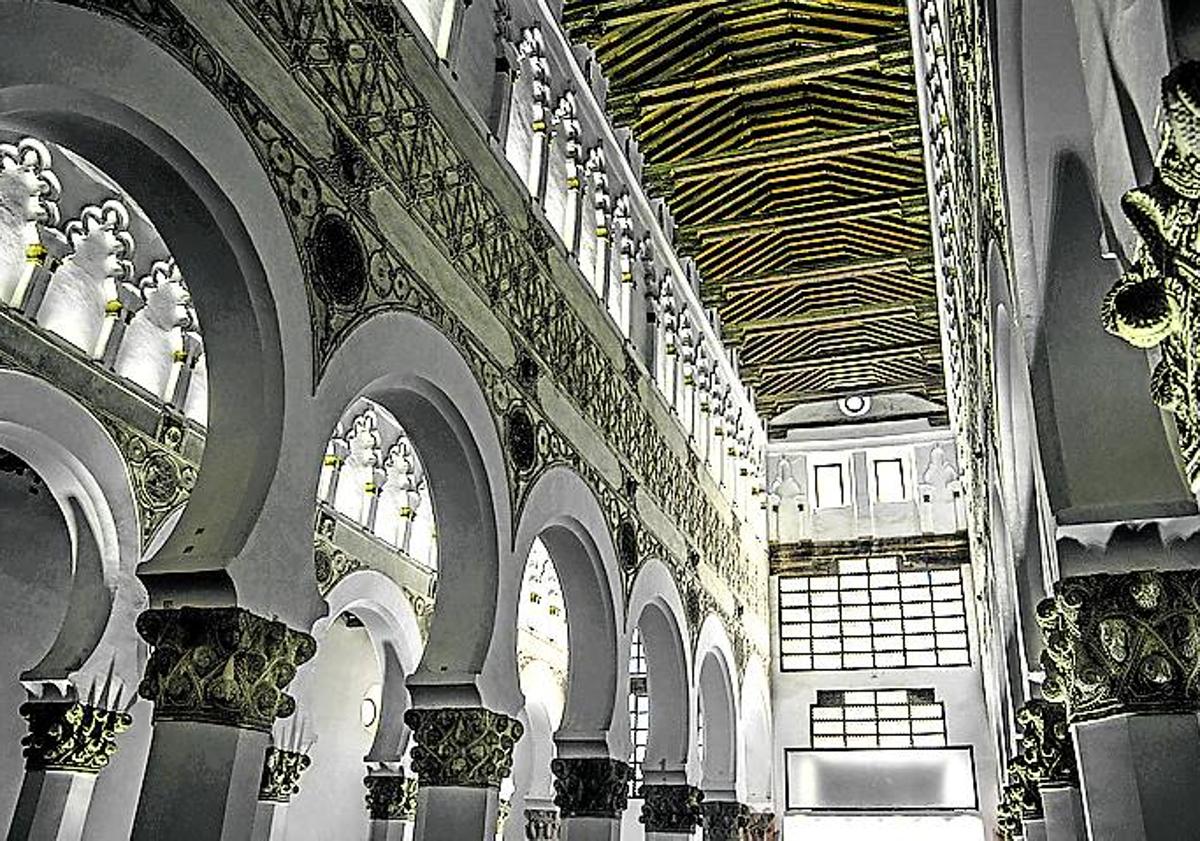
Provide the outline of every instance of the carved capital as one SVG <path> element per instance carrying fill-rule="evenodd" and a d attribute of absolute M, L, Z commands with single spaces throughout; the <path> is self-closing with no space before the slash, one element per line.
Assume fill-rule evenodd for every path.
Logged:
<path fill-rule="evenodd" d="M 700 789 L 686 784 L 666 785 L 643 785 L 639 792 L 644 801 L 639 821 L 644 825 L 646 832 L 691 833 L 703 823 L 701 804 L 705 796 Z"/>
<path fill-rule="evenodd" d="M 133 721 L 127 713 L 69 701 L 28 702 L 21 705 L 19 711 L 28 722 L 29 732 L 21 741 L 27 769 L 31 771 L 61 770 L 97 774 L 104 768 L 117 749 L 116 735 L 128 729 Z"/>
<path fill-rule="evenodd" d="M 313 657 L 317 647 L 311 635 L 291 629 L 279 621 L 266 619 L 241 608 L 185 608 L 171 609 L 150 609 L 140 615 L 135 626 L 153 650 L 138 692 L 155 704 L 155 720 L 198 721 L 263 731 L 269 730 L 274 720 L 294 713 L 295 700 L 283 691 L 294 677 L 298 666 Z"/>
<path fill-rule="evenodd" d="M 291 796 L 299 792 L 299 780 L 301 775 L 311 764 L 311 759 L 304 753 L 268 747 L 265 756 L 258 797 L 260 801 L 278 802 L 282 803 L 290 801 Z"/>
<path fill-rule="evenodd" d="M 1056 785 L 1075 786 L 1079 784 L 1074 745 L 1066 720 L 1066 711 L 1063 705 L 1040 699 L 1035 699 L 1028 702 L 1017 711 L 1016 721 L 1021 733 L 1020 742 L 1022 758 L 1028 768 L 1034 772 L 1038 786 Z"/>
<path fill-rule="evenodd" d="M 558 812 L 552 809 L 528 809 L 524 810 L 525 820 L 525 838 L 529 841 L 558 841 L 560 834 L 560 822 Z"/>
<path fill-rule="evenodd" d="M 371 820 L 393 821 L 415 821 L 418 788 L 417 779 L 397 774 L 394 775 L 369 775 L 363 779 L 367 790 L 365 799 L 368 813 Z"/>
<path fill-rule="evenodd" d="M 1027 820 L 1034 820 L 1043 817 L 1042 801 L 1038 788 L 1036 770 L 1027 765 L 1023 758 L 1017 757 L 1008 764 L 1007 782 L 1001 793 L 1001 799 L 997 809 L 997 829 L 1000 836 L 1005 839 L 1011 839 L 1023 835 L 1023 823 Z"/>
<path fill-rule="evenodd" d="M 767 841 L 774 838 L 776 815 L 772 812 L 752 812 L 748 815 L 743 834 L 745 841 Z"/>
<path fill-rule="evenodd" d="M 562 818 L 583 817 L 619 818 L 627 805 L 629 779 L 631 775 L 630 765 L 622 761 L 607 757 L 584 757 L 580 758 L 555 758 L 550 765 L 554 776 L 555 804 L 559 809 Z"/>
<path fill-rule="evenodd" d="M 740 841 L 742 832 L 749 820 L 749 807 L 736 801 L 705 801 L 702 805 L 705 841 Z"/>
<path fill-rule="evenodd" d="M 1196 712 L 1200 707 L 1200 570 L 1180 570 L 1088 575 L 1057 581 L 1054 596 L 1038 605 L 1038 619 L 1047 646 L 1041 660 L 1048 674 L 1042 691 L 1047 700 L 1065 704 L 1069 724 L 1130 712 Z"/>
<path fill-rule="evenodd" d="M 404 721 L 412 730 L 416 743 L 412 751 L 412 767 L 417 774 L 419 786 L 493 787 L 498 789 L 502 780 L 511 773 L 513 749 L 523 733 L 523 725 L 506 715 L 483 708 L 424 708 L 405 711 Z"/>

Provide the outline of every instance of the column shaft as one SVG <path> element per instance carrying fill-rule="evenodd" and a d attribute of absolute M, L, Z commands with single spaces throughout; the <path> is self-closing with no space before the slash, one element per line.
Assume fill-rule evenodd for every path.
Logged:
<path fill-rule="evenodd" d="M 1074 786 L 1045 786 L 1040 788 L 1044 810 L 1047 841 L 1087 841 L 1080 788 Z"/>
<path fill-rule="evenodd" d="M 80 841 L 97 775 L 70 771 L 47 770 L 26 772 L 16 807 L 7 837 L 8 841 Z"/>

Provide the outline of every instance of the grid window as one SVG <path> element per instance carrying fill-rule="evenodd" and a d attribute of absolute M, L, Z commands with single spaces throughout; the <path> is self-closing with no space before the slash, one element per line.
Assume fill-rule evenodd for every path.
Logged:
<path fill-rule="evenodd" d="M 943 747 L 947 745 L 947 739 L 943 704 L 936 701 L 933 689 L 891 689 L 858 691 L 818 690 L 817 703 L 810 708 L 812 748 L 888 748 Z"/>
<path fill-rule="evenodd" d="M 816 508 L 841 507 L 846 505 L 842 464 L 815 465 L 814 472 L 816 497 L 815 504 Z"/>
<path fill-rule="evenodd" d="M 643 765 L 645 758 L 649 727 L 649 699 L 646 675 L 646 659 L 640 629 L 635 628 L 631 646 L 629 708 L 632 751 L 631 760 L 632 773 L 630 779 L 628 797 L 636 798 L 644 780 Z"/>
<path fill-rule="evenodd" d="M 778 580 L 781 670 L 786 671 L 832 670 L 867 668 L 875 669 L 969 665 L 969 655 L 962 573 L 960 568 L 899 571 L 895 557 L 840 561 L 838 574 L 818 576 L 781 576 Z"/>
<path fill-rule="evenodd" d="M 881 459 L 873 462 L 877 500 L 882 503 L 904 502 L 907 498 L 902 461 L 898 459 Z"/>

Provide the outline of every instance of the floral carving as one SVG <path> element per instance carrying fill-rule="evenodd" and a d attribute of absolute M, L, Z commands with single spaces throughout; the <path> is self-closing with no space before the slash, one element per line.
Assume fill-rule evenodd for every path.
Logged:
<path fill-rule="evenodd" d="M 1016 721 L 1021 733 L 1020 740 L 1021 754 L 1026 766 L 1036 772 L 1038 786 L 1058 785 L 1075 786 L 1079 784 L 1074 744 L 1068 728 L 1064 705 L 1034 698 L 1017 710 Z"/>
<path fill-rule="evenodd" d="M 1192 712 L 1200 708 L 1200 571 L 1182 570 L 1089 575 L 1064 579 L 1055 585 L 1055 595 L 1038 606 L 1038 619 L 1046 644 L 1042 662 L 1048 673 L 1042 690 L 1048 700 L 1065 704 L 1067 720 L 1072 723 L 1128 712 Z"/>
<path fill-rule="evenodd" d="M 311 760 L 305 753 L 279 749 L 272 746 L 267 748 L 264 761 L 258 800 L 284 803 L 290 800 L 291 796 L 299 792 L 299 780 L 301 775 L 311 764 Z"/>
<path fill-rule="evenodd" d="M 48 702 L 29 702 L 22 704 L 19 711 L 28 721 L 29 733 L 22 738 L 23 756 L 30 771 L 60 770 L 96 774 L 104 768 L 117 749 L 116 736 L 129 728 L 133 720 L 127 713 L 69 701 L 52 701 Z"/>
<path fill-rule="evenodd" d="M 371 774 L 363 779 L 367 790 L 365 799 L 368 813 L 371 820 L 391 821 L 413 821 L 416 815 L 418 783 L 416 779 L 400 775 Z"/>
<path fill-rule="evenodd" d="M 619 818 L 627 806 L 628 790 L 631 768 L 626 762 L 606 757 L 583 757 L 579 758 L 555 758 L 550 765 L 554 776 L 555 802 L 562 818 L 584 817 Z"/>
<path fill-rule="evenodd" d="M 415 708 L 405 712 L 404 721 L 412 730 L 415 741 L 411 761 L 421 786 L 498 787 L 511 772 L 513 747 L 523 734 L 523 725 L 508 716 L 483 708 Z"/>
<path fill-rule="evenodd" d="M 701 804 L 705 796 L 699 788 L 685 784 L 677 785 L 643 785 L 639 793 L 644 800 L 639 820 L 644 826 L 646 832 L 658 832 L 692 834 L 703 822 Z"/>
<path fill-rule="evenodd" d="M 311 636 L 239 608 L 206 608 L 150 609 L 138 616 L 136 628 L 153 650 L 138 692 L 155 704 L 155 720 L 201 721 L 264 731 L 268 731 L 275 719 L 290 716 L 295 708 L 294 699 L 283 691 L 295 676 L 296 668 L 314 656 L 317 645 Z"/>
<path fill-rule="evenodd" d="M 1038 786 L 1037 771 L 1028 766 L 1023 758 L 1018 757 L 1009 763 L 1007 781 L 1002 790 L 1000 802 L 997 807 L 997 832 L 1003 839 L 1012 839 L 1022 836 L 1024 821 L 1040 819 L 1044 813 Z"/>
<path fill-rule="evenodd" d="M 748 824 L 750 811 L 746 805 L 733 801 L 705 801 L 702 806 L 705 841 L 740 841 L 742 831 Z"/>

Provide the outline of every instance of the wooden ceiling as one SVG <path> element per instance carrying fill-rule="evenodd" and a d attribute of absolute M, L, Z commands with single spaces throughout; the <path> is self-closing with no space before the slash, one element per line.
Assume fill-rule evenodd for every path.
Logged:
<path fill-rule="evenodd" d="M 567 0 L 563 19 L 571 35 L 592 47 L 609 82 L 608 107 L 614 122 L 632 128 L 646 161 L 645 181 L 651 193 L 667 199 L 677 223 L 677 249 L 699 263 L 704 302 L 719 309 L 726 341 L 739 348 L 743 379 L 755 388 L 759 411 L 768 419 L 799 404 L 858 394 L 909 393 L 945 405 L 928 206 L 907 10 L 905 0 Z"/>

